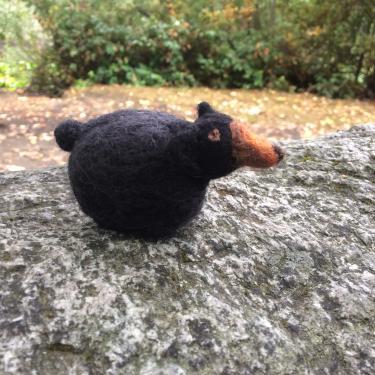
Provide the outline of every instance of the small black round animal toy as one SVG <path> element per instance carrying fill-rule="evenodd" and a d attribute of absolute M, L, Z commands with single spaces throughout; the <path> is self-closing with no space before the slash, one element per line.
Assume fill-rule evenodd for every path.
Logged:
<path fill-rule="evenodd" d="M 68 171 L 73 192 L 83 212 L 94 219 L 100 227 L 126 233 L 140 237 L 157 239 L 172 236 L 178 228 L 186 224 L 200 212 L 210 180 L 227 175 L 239 167 L 246 166 L 265 168 L 276 165 L 283 157 L 283 151 L 277 146 L 249 132 L 246 126 L 215 110 L 206 101 L 198 104 L 198 117 L 194 124 L 166 113 L 144 110 L 120 110 L 89 121 L 85 125 L 73 120 L 68 120 L 60 124 L 54 132 L 57 143 L 63 150 L 71 152 L 69 160 Z"/>

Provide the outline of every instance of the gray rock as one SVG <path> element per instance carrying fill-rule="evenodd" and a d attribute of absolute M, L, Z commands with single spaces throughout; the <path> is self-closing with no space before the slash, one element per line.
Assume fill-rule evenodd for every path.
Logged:
<path fill-rule="evenodd" d="M 294 141 L 286 144 L 289 155 L 284 165 L 276 169 L 259 172 L 242 170 L 229 177 L 212 183 L 204 210 L 200 216 L 173 239 L 152 243 L 130 239 L 116 233 L 98 229 L 93 222 L 79 211 L 70 191 L 64 168 L 0 174 L 0 340 L 1 374 L 192 374 L 374 374 L 375 364 L 375 125 L 369 125 L 310 141 Z"/>

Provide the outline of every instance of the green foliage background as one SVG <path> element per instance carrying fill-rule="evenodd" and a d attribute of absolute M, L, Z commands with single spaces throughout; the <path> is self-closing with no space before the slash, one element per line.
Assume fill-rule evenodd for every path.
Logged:
<path fill-rule="evenodd" d="M 0 40 L 3 44 L 0 60 L 0 87 L 25 86 L 27 79 L 31 90 L 57 95 L 65 88 L 75 83 L 81 85 L 93 83 L 124 83 L 140 85 L 204 85 L 214 87 L 255 88 L 270 87 L 283 90 L 306 90 L 333 97 L 375 97 L 375 8 L 373 0 L 238 0 L 234 1 L 218 0 L 172 1 L 150 0 L 27 0 L 0 0 L 0 6 L 12 2 L 17 9 L 7 13 L 7 23 L 0 23 Z M 28 21 L 28 30 L 35 30 L 26 46 L 22 34 Z M 20 53 L 26 50 L 28 58 L 19 58 Z M 4 76 L 13 77 L 14 82 L 4 80 Z M 15 74 L 9 71 L 21 64 Z M 13 50 L 22 51 L 11 58 Z M 13 30 L 21 29 L 18 38 Z"/>

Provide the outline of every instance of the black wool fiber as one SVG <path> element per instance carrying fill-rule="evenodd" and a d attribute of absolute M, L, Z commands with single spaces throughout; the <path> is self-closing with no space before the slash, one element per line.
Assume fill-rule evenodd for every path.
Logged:
<path fill-rule="evenodd" d="M 55 134 L 56 141 L 60 148 L 66 151 L 70 152 L 73 148 L 75 143 L 79 137 L 81 133 L 81 123 L 77 121 L 73 120 L 66 120 L 59 125 L 54 131 L 54 136 Z"/>
<path fill-rule="evenodd" d="M 186 224 L 198 214 L 202 207 L 210 179 L 226 175 L 234 169 L 231 154 L 231 137 L 229 125 L 232 118 L 214 111 L 206 102 L 198 106 L 198 118 L 194 123 L 183 120 L 166 113 L 143 110 L 123 110 L 101 116 L 82 125 L 78 122 L 69 120 L 58 126 L 55 131 L 56 141 L 63 150 L 71 151 L 68 168 L 69 176 L 73 192 L 83 212 L 93 218 L 100 227 L 114 230 L 145 238 L 158 238 L 172 236 L 178 228 Z"/>

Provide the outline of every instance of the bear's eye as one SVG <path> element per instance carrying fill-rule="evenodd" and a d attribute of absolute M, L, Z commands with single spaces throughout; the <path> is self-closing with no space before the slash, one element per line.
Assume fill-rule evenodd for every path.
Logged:
<path fill-rule="evenodd" d="M 213 142 L 219 142 L 221 138 L 221 134 L 219 130 L 216 128 L 212 130 L 208 133 L 208 139 Z"/>

